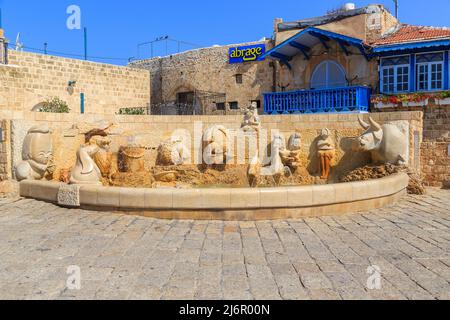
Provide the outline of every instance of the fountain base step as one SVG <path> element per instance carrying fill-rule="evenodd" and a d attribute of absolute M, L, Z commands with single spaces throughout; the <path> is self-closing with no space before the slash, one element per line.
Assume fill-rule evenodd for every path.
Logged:
<path fill-rule="evenodd" d="M 81 208 L 102 211 L 112 211 L 155 218 L 172 219 L 207 220 L 233 220 L 242 221 L 286 219 L 335 215 L 367 211 L 395 203 L 405 195 L 409 180 L 408 174 L 398 173 L 380 179 L 336 184 L 290 187 L 268 188 L 175 189 L 169 188 L 154 189 L 136 188 L 121 188 L 97 186 L 79 186 L 79 194 L 73 195 L 79 202 Z M 60 196 L 60 190 L 66 188 L 65 184 L 45 181 L 32 181 L 28 180 L 20 182 L 20 193 L 22 197 L 57 203 Z"/>

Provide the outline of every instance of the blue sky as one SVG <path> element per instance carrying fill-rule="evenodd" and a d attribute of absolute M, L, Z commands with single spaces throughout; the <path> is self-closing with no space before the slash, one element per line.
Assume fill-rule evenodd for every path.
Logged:
<path fill-rule="evenodd" d="M 233 1 L 211 0 L 174 0 L 170 1 L 136 0 L 121 1 L 91 0 L 42 0 L 38 1 L 20 0 L 0 0 L 3 18 L 3 26 L 9 39 L 14 42 L 18 32 L 21 32 L 21 40 L 26 47 L 42 49 L 47 41 L 49 50 L 83 55 L 83 30 L 69 30 L 66 26 L 67 15 L 66 10 L 69 5 L 75 4 L 81 8 L 81 25 L 88 28 L 88 56 L 117 58 L 117 60 L 97 59 L 92 60 L 117 64 L 126 64 L 128 58 L 138 56 L 137 44 L 168 35 L 172 38 L 202 46 L 210 46 L 216 44 L 227 44 L 258 40 L 272 35 L 274 17 L 280 17 L 287 21 L 323 15 L 328 10 L 336 8 L 349 1 L 333 0 L 285 0 Z M 450 10 L 450 0 L 399 0 L 401 22 L 413 24 L 439 26 L 450 26 L 450 21 L 447 14 Z M 376 2 L 386 5 L 393 12 L 393 0 L 365 1 L 353 1 L 358 7 Z M 154 45 L 154 55 L 164 55 L 166 51 L 165 42 Z M 143 46 L 140 53 L 141 58 L 150 56 L 150 46 Z M 178 50 L 176 42 L 168 42 L 168 52 L 173 53 Z M 182 51 L 193 47 L 186 45 L 181 45 Z"/>

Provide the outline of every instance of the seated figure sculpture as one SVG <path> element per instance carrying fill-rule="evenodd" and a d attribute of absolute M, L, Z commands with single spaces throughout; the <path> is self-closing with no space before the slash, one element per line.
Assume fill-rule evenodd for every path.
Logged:
<path fill-rule="evenodd" d="M 244 120 L 241 126 L 241 129 L 245 132 L 252 131 L 259 132 L 261 126 L 261 122 L 257 109 L 257 104 L 258 103 L 254 102 L 245 110 L 244 119 Z"/>
<path fill-rule="evenodd" d="M 317 147 L 319 159 L 319 167 L 321 175 L 321 179 L 328 179 L 330 174 L 331 167 L 331 163 L 334 158 L 336 153 L 335 149 L 335 145 L 330 135 L 330 129 L 323 129 L 319 140 L 317 144 Z"/>
<path fill-rule="evenodd" d="M 28 180 L 41 180 L 48 174 L 53 174 L 55 167 L 53 163 L 53 147 L 51 135 L 51 131 L 47 125 L 33 127 L 29 130 L 25 138 L 22 151 L 22 157 L 23 161 L 17 165 L 15 172 L 17 181 Z"/>

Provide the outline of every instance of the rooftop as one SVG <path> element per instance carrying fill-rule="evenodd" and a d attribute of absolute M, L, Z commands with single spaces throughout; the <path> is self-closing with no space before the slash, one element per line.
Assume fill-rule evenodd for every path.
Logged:
<path fill-rule="evenodd" d="M 280 31 L 285 31 L 295 29 L 310 27 L 318 26 L 332 22 L 341 20 L 350 17 L 363 14 L 369 14 L 382 12 L 387 9 L 382 5 L 373 4 L 375 5 L 369 5 L 364 7 L 347 10 L 343 8 L 336 10 L 333 12 L 323 16 L 318 17 L 299 20 L 291 22 L 283 22 L 277 25 Z"/>
<path fill-rule="evenodd" d="M 427 41 L 446 39 L 450 39 L 450 28 L 440 27 L 414 26 L 405 24 L 402 24 L 397 27 L 381 38 L 374 41 L 370 45 L 376 46 L 396 44 Z"/>

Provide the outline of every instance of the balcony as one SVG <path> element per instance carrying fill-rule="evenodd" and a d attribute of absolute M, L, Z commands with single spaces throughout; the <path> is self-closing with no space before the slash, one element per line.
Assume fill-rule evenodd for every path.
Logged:
<path fill-rule="evenodd" d="M 264 94 L 264 110 L 266 114 L 281 114 L 304 113 L 362 113 L 369 112 L 371 88 L 360 86 L 353 86 L 351 87 L 333 88 L 329 89 L 307 90 L 292 91 L 288 92 L 268 93 Z"/>

